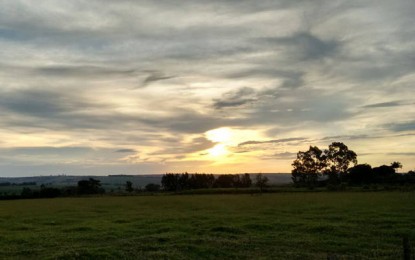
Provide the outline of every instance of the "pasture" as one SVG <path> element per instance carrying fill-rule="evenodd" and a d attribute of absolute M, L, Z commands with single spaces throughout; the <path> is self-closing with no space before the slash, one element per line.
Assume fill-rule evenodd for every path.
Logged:
<path fill-rule="evenodd" d="M 136 196 L 115 197 L 115 196 L 0 201 L 0 258 L 5 259 L 23 258 L 38 259 L 88 259 L 92 258 L 125 259 L 327 259 L 327 255 L 335 255 L 340 259 L 402 259 L 402 235 L 408 235 L 413 245 L 415 240 L 415 192 L 310 192 L 308 193 L 280 193 L 257 195 L 242 194 L 236 195 L 182 195 Z"/>

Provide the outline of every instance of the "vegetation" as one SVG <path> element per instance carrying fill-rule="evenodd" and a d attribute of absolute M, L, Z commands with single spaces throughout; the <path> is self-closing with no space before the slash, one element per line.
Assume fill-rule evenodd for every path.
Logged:
<path fill-rule="evenodd" d="M 125 190 L 128 192 L 133 192 L 134 188 L 133 187 L 133 183 L 130 181 L 126 181 L 126 185 Z"/>
<path fill-rule="evenodd" d="M 390 166 L 384 165 L 374 168 L 367 164 L 357 164 L 357 154 L 353 151 L 348 149 L 346 145 L 340 142 L 335 142 L 330 145 L 328 149 L 322 150 L 315 146 L 310 146 L 308 151 L 303 152 L 299 151 L 296 158 L 293 163 L 292 178 L 294 184 L 298 187 L 302 187 L 306 186 L 312 188 L 319 186 L 326 186 L 331 189 L 348 185 L 366 185 L 370 184 L 403 185 L 408 185 L 415 184 L 415 177 L 412 170 L 406 174 L 398 174 L 395 169 L 402 168 L 401 162 L 392 162 Z"/>
<path fill-rule="evenodd" d="M 23 187 L 19 196 L 15 193 L 7 194 L 0 194 L 0 199 L 6 200 L 17 199 L 42 198 L 54 198 L 58 197 L 79 196 L 87 195 L 102 194 L 106 192 L 101 186 L 100 181 L 92 178 L 88 178 L 90 179 L 78 181 L 77 187 L 64 187 L 60 188 L 54 187 L 50 187 L 43 184 L 40 187 L 40 189 L 32 189 L 28 187 Z"/>
<path fill-rule="evenodd" d="M 268 183 L 269 179 L 261 173 L 256 176 L 256 180 L 255 185 L 259 188 L 261 193 L 263 192 Z"/>
<path fill-rule="evenodd" d="M 392 192 L 310 193 L 299 193 L 264 194 L 260 196 L 242 195 L 154 196 L 61 198 L 36 200 L 0 201 L 0 249 L 3 259 L 157 259 L 326 259 L 328 255 L 335 256 L 339 259 L 402 259 L 402 236 L 407 235 L 413 248 L 415 237 L 415 193 Z"/>
<path fill-rule="evenodd" d="M 161 182 L 162 186 L 165 191 L 178 191 L 194 189 L 222 188 L 246 188 L 251 186 L 252 182 L 249 174 L 245 174 L 241 175 L 237 174 L 225 174 L 219 175 L 215 178 L 214 174 L 190 174 L 186 173 L 180 174 L 168 173 L 163 176 Z"/>

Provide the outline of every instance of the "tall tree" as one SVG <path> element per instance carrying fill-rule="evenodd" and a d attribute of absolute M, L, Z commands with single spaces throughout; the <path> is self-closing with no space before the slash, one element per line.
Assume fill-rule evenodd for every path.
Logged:
<path fill-rule="evenodd" d="M 342 179 L 346 177 L 347 171 L 351 165 L 357 165 L 357 156 L 355 152 L 351 150 L 344 144 L 340 142 L 333 142 L 328 148 L 323 151 L 316 146 L 310 146 L 307 152 L 298 151 L 296 160 L 293 161 L 292 180 L 297 185 L 305 185 L 313 188 L 317 183 L 320 176 L 325 175 L 328 177 L 328 181 L 335 184 L 339 183 Z"/>
<path fill-rule="evenodd" d="M 252 181 L 249 174 L 247 173 L 246 173 L 242 175 L 241 180 L 241 187 L 243 187 L 247 188 L 251 186 L 252 185 Z"/>
<path fill-rule="evenodd" d="M 351 165 L 355 166 L 357 163 L 357 156 L 355 152 L 349 149 L 344 143 L 340 142 L 334 142 L 328 146 L 330 147 L 324 151 L 325 167 L 324 172 L 328 177 L 330 182 L 334 184 L 338 184 L 340 182 L 345 178 L 347 171 Z"/>
<path fill-rule="evenodd" d="M 322 175 L 322 171 L 326 165 L 324 156 L 323 151 L 316 146 L 310 146 L 308 151 L 304 152 L 300 151 L 297 153 L 297 157 L 292 164 L 293 168 L 292 173 L 292 179 L 295 185 L 306 185 L 310 187 L 314 187 L 318 181 L 318 177 Z"/>
<path fill-rule="evenodd" d="M 179 180 L 180 176 L 179 174 L 167 173 L 164 175 L 163 176 L 161 182 L 164 190 L 169 191 L 177 191 L 179 188 Z"/>

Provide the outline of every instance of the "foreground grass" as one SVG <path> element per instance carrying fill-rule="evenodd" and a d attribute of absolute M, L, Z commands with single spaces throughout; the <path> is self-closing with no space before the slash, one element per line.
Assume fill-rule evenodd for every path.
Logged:
<path fill-rule="evenodd" d="M 1 258 L 62 259 L 116 258 L 141 259 L 207 259 L 217 258 L 258 259 L 326 259 L 327 255 L 334 254 L 343 259 L 353 258 L 374 259 L 398 259 L 402 257 L 402 235 L 408 235 L 415 242 L 415 193 L 386 192 L 370 193 L 323 193 L 290 193 L 255 195 L 227 195 L 112 197 L 44 199 L 34 200 L 0 201 L 0 246 Z"/>

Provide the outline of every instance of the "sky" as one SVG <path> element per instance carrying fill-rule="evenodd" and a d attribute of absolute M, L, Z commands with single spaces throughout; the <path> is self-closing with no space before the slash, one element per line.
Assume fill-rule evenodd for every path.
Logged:
<path fill-rule="evenodd" d="M 331 142 L 342 142 L 358 154 L 358 163 L 368 163 L 374 166 L 400 161 L 404 171 L 415 169 L 415 0 L 346 0 L 342 1 L 298 0 L 211 0 L 110 1 L 106 0 L 42 1 L 0 0 L 0 176 L 143 174 L 174 172 L 238 173 L 249 172 L 290 172 L 297 152 L 307 150 L 310 145 L 326 148 Z"/>

